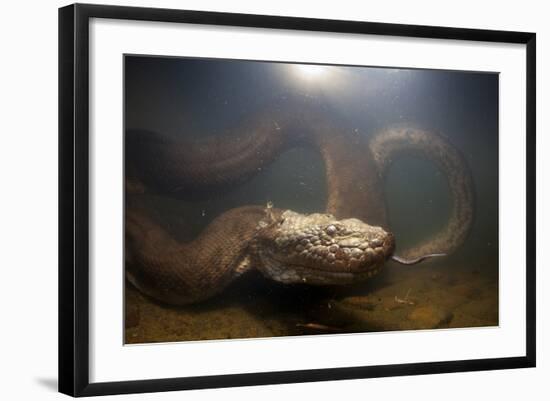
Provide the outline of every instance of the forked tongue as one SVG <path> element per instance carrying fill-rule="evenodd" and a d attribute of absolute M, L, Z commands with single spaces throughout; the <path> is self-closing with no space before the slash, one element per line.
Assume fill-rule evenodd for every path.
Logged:
<path fill-rule="evenodd" d="M 425 260 L 430 258 L 437 257 L 446 256 L 446 254 L 444 253 L 436 253 L 432 254 L 429 254 L 421 256 L 417 258 L 411 259 L 407 259 L 397 256 L 393 255 L 390 259 L 400 264 L 407 265 L 414 265 L 419 263 Z"/>

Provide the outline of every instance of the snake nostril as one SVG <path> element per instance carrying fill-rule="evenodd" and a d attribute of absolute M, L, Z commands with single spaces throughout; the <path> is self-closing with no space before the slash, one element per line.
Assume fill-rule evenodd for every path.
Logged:
<path fill-rule="evenodd" d="M 370 241 L 372 247 L 378 247 L 382 245 L 383 243 L 382 239 L 378 238 L 375 238 Z"/>

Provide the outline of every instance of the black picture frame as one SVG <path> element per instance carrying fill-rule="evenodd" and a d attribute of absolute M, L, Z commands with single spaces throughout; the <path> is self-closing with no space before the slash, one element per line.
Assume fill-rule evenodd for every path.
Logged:
<path fill-rule="evenodd" d="M 72 396 L 84 396 L 273 384 L 456 372 L 534 367 L 536 362 L 535 274 L 536 260 L 535 172 L 536 68 L 536 34 L 532 33 L 379 23 L 193 11 L 97 5 L 75 4 L 59 9 L 59 391 Z M 89 23 L 91 18 L 154 21 L 213 25 L 395 36 L 524 44 L 526 48 L 526 134 L 527 157 L 526 274 L 526 355 L 517 357 L 353 367 L 188 377 L 116 382 L 90 383 L 89 378 L 89 181 L 89 122 L 88 111 L 89 81 L 88 76 L 89 46 Z"/>

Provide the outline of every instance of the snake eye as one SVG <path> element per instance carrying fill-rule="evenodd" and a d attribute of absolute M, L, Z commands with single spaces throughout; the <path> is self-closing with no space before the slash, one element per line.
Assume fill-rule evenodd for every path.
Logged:
<path fill-rule="evenodd" d="M 326 233 L 330 235 L 334 235 L 337 231 L 337 230 L 336 226 L 332 225 L 330 225 L 326 227 Z"/>

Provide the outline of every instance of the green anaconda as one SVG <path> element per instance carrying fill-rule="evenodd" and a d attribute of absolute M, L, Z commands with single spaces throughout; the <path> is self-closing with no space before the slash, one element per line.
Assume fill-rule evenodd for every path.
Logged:
<path fill-rule="evenodd" d="M 137 207 L 126 210 L 126 271 L 128 279 L 141 291 L 160 301 L 175 304 L 187 304 L 207 299 L 220 292 L 238 276 L 248 269 L 257 268 L 268 278 L 285 283 L 303 283 L 315 285 L 350 283 L 370 277 L 378 272 L 388 258 L 404 263 L 414 263 L 432 254 L 451 253 L 463 243 L 472 224 L 474 203 L 473 184 L 469 169 L 462 155 L 443 135 L 404 125 L 390 127 L 368 138 L 354 130 L 344 131 L 321 114 L 305 109 L 288 111 L 274 110 L 259 114 L 240 125 L 232 133 L 195 141 L 181 141 L 169 140 L 149 131 L 128 130 L 126 134 L 126 174 L 127 190 L 138 188 L 181 198 L 190 198 L 229 188 L 244 182 L 273 161 L 285 150 L 298 146 L 311 147 L 319 152 L 324 161 L 328 195 L 325 211 L 308 215 L 270 207 L 244 206 L 226 211 L 213 220 L 192 242 L 179 243 Z M 392 162 L 401 156 L 413 154 L 434 162 L 447 178 L 452 203 L 450 216 L 444 228 L 421 244 L 404 252 L 400 257 L 394 256 L 394 238 L 388 229 L 383 180 Z"/>

